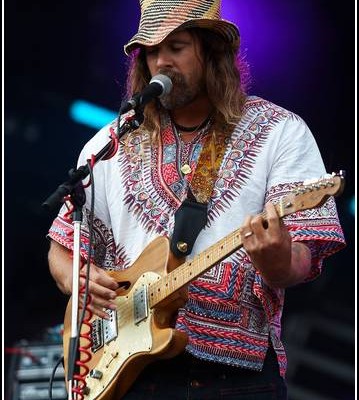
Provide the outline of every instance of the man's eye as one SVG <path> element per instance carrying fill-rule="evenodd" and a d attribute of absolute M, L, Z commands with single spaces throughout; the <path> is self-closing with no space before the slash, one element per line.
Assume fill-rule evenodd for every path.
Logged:
<path fill-rule="evenodd" d="M 172 51 L 177 52 L 182 50 L 183 48 L 183 46 L 173 46 L 172 49 Z"/>

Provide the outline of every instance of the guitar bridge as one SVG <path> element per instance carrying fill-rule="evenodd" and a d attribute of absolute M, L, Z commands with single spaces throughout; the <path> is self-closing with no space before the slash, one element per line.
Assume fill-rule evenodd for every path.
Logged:
<path fill-rule="evenodd" d="M 92 324 L 91 334 L 92 342 L 91 349 L 93 353 L 94 353 L 103 347 L 103 328 L 102 319 L 98 318 L 91 322 L 93 323 Z"/>
<path fill-rule="evenodd" d="M 92 322 L 91 337 L 92 341 L 91 350 L 94 353 L 100 349 L 106 344 L 116 338 L 118 333 L 117 330 L 117 313 L 115 310 L 105 309 L 106 313 L 108 314 L 110 318 L 109 320 L 103 319 L 98 318 L 93 321 Z"/>

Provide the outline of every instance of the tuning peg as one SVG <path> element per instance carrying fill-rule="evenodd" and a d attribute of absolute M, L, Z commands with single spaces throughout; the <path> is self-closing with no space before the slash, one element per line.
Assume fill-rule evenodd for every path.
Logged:
<path fill-rule="evenodd" d="M 333 171 L 332 176 L 340 176 L 341 178 L 345 178 L 346 174 L 346 171 L 344 170 L 339 170 L 339 172 L 337 173 L 334 172 Z"/>

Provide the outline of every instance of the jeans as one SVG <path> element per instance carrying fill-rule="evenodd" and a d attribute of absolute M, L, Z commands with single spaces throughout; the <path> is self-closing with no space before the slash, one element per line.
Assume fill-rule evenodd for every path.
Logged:
<path fill-rule="evenodd" d="M 268 351 L 262 371 L 256 371 L 199 360 L 186 353 L 171 359 L 155 361 L 146 367 L 122 400 L 231 400 L 287 400 L 287 391 L 285 381 L 280 375 L 277 361 L 274 351 L 271 346 Z"/>

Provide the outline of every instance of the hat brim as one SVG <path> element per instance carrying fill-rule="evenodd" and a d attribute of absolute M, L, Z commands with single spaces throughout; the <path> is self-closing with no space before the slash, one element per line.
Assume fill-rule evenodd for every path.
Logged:
<path fill-rule="evenodd" d="M 128 55 L 137 48 L 141 46 L 155 46 L 162 42 L 168 35 L 177 30 L 181 30 L 195 27 L 212 30 L 218 34 L 227 42 L 231 44 L 235 47 L 238 47 L 240 42 L 240 35 L 238 27 L 231 22 L 221 19 L 216 20 L 212 19 L 192 19 L 176 26 L 169 23 L 165 29 L 157 30 L 157 31 L 145 34 L 141 30 L 135 35 L 131 39 L 124 47 L 125 54 Z"/>

